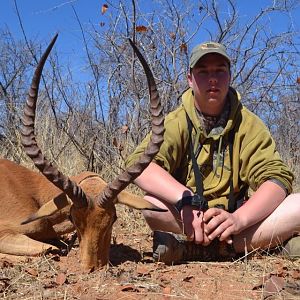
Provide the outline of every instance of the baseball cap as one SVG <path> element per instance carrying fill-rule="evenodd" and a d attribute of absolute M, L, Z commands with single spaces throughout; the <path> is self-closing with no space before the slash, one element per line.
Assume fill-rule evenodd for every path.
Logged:
<path fill-rule="evenodd" d="M 198 45 L 193 48 L 191 53 L 189 67 L 192 68 L 195 66 L 199 59 L 203 57 L 205 55 L 211 53 L 216 53 L 221 55 L 225 57 L 230 65 L 230 58 L 226 51 L 226 49 L 224 45 L 214 42 L 205 42 Z"/>

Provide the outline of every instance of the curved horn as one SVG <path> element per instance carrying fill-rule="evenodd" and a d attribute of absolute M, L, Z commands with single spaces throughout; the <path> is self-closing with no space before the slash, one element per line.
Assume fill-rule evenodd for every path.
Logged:
<path fill-rule="evenodd" d="M 140 175 L 143 171 L 150 163 L 154 157 L 158 152 L 163 141 L 164 127 L 163 125 L 164 121 L 161 104 L 153 74 L 144 58 L 133 42 L 129 38 L 129 41 L 134 51 L 138 57 L 144 69 L 147 79 L 149 89 L 150 101 L 150 107 L 152 118 L 152 133 L 150 141 L 145 150 L 143 154 L 135 164 L 130 167 L 117 177 L 113 182 L 109 183 L 103 191 L 98 198 L 98 205 L 103 206 L 108 202 L 116 198 L 116 196 Z"/>
<path fill-rule="evenodd" d="M 31 85 L 25 105 L 23 118 L 22 119 L 21 134 L 22 144 L 26 153 L 33 161 L 35 165 L 47 179 L 64 192 L 66 193 L 73 202 L 76 207 L 84 207 L 88 204 L 86 196 L 80 187 L 66 176 L 64 175 L 45 158 L 37 144 L 34 132 L 35 114 L 40 80 L 43 68 L 48 56 L 54 45 L 58 35 L 57 33 L 42 56 L 35 70 Z"/>

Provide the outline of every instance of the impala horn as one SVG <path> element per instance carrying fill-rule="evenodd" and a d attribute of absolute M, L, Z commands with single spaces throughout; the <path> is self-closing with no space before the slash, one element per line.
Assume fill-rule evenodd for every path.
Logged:
<path fill-rule="evenodd" d="M 62 173 L 54 166 L 51 163 L 46 157 L 44 157 L 36 141 L 34 130 L 36 107 L 39 85 L 43 68 L 48 56 L 52 49 L 59 34 L 56 34 L 42 56 L 35 70 L 31 85 L 25 105 L 23 119 L 22 117 L 21 136 L 21 141 L 27 155 L 33 160 L 34 164 L 42 173 L 45 177 L 57 187 L 66 193 L 72 201 L 76 207 L 86 207 L 88 204 L 88 200 L 85 194 L 79 186 Z"/>
<path fill-rule="evenodd" d="M 101 194 L 98 197 L 97 201 L 99 206 L 103 206 L 117 197 L 117 195 L 139 176 L 150 163 L 154 157 L 158 152 L 163 141 L 164 127 L 164 119 L 160 100 L 153 74 L 144 58 L 133 42 L 129 38 L 129 41 L 133 49 L 140 61 L 146 74 L 149 91 L 150 101 L 150 108 L 152 119 L 152 133 L 150 141 L 145 150 L 137 162 L 122 173 L 112 182 L 108 184 Z"/>

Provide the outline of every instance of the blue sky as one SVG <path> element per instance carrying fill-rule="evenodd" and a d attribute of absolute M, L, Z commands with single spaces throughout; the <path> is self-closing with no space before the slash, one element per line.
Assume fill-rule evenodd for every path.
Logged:
<path fill-rule="evenodd" d="M 100 22 L 105 21 L 106 15 L 101 15 L 101 8 L 105 1 L 87 0 L 17 0 L 17 3 L 26 35 L 31 38 L 47 42 L 56 32 L 60 33 L 59 39 L 56 46 L 61 54 L 69 59 L 82 57 L 84 56 L 82 38 L 79 25 L 74 14 L 72 7 L 74 7 L 83 26 L 86 27 L 92 24 L 98 26 Z M 0 25 L 2 29 L 6 27 L 10 30 L 15 38 L 22 38 L 21 30 L 15 8 L 13 0 L 0 0 Z M 240 14 L 246 18 L 255 14 L 268 4 L 272 3 L 274 0 L 262 0 L 258 1 L 242 0 L 236 0 L 237 8 Z M 292 20 L 295 30 L 300 30 L 300 5 L 299 9 L 290 16 L 280 16 L 273 15 L 270 21 L 272 25 L 272 30 L 277 31 L 285 30 L 288 19 Z M 146 9 L 151 10 L 153 1 L 140 1 L 148 4 Z"/>
<path fill-rule="evenodd" d="M 43 39 L 58 31 L 63 37 L 66 43 L 71 43 L 71 47 L 78 44 L 78 40 L 81 40 L 80 30 L 73 11 L 72 6 L 74 7 L 83 26 L 87 25 L 91 23 L 98 25 L 101 21 L 105 21 L 105 17 L 101 13 L 101 8 L 105 1 L 93 0 L 16 0 L 26 33 L 29 37 L 38 37 Z M 6 25 L 13 33 L 17 37 L 21 35 L 21 31 L 18 20 L 13 0 L 0 0 L 0 25 L 2 29 Z M 257 1 L 237 0 L 237 10 L 246 18 L 256 13 L 268 4 L 272 3 L 274 0 L 263 0 Z M 275 16 L 272 22 L 274 30 L 284 28 L 287 18 L 293 19 L 295 28 L 300 29 L 300 5 L 299 9 L 290 16 L 281 17 L 280 19 Z M 148 1 L 147 9 L 151 9 L 151 1 Z"/>
<path fill-rule="evenodd" d="M 91 22 L 96 24 L 99 23 L 101 16 L 101 5 L 100 1 L 80 0 L 17 0 L 18 9 L 21 17 L 26 35 L 31 38 L 44 41 L 50 40 L 53 35 L 57 32 L 59 32 L 59 41 L 56 46 L 64 50 L 66 55 L 79 51 L 78 46 L 83 47 L 80 40 L 82 40 L 79 25 L 73 12 L 72 5 L 73 5 L 83 26 Z M 22 37 L 22 34 L 14 3 L 12 0 L 0 0 L 0 24 L 1 28 L 5 28 L 5 25 L 12 33 L 15 38 Z"/>

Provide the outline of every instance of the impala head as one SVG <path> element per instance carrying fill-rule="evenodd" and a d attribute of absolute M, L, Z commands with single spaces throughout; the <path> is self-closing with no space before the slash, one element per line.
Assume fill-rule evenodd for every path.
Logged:
<path fill-rule="evenodd" d="M 129 40 L 145 71 L 147 78 L 149 89 L 152 120 L 152 137 L 146 150 L 137 163 L 118 176 L 113 182 L 106 184 L 98 175 L 88 172 L 84 173 L 71 179 L 63 174 L 44 157 L 36 141 L 34 130 L 36 104 L 38 96 L 38 89 L 43 67 L 50 52 L 57 38 L 57 34 L 49 45 L 38 64 L 36 68 L 26 102 L 25 106 L 21 132 L 22 138 L 22 143 L 28 156 L 32 159 L 35 165 L 42 173 L 46 178 L 65 193 L 70 201 L 65 201 L 54 199 L 43 206 L 33 215 L 23 222 L 24 224 L 53 214 L 71 203 L 70 214 L 79 237 L 81 261 L 82 267 L 86 270 L 90 270 L 107 264 L 109 259 L 109 251 L 112 227 L 116 217 L 115 203 L 122 203 L 138 209 L 160 210 L 160 209 L 139 197 L 130 194 L 123 190 L 140 175 L 149 164 L 158 151 L 163 140 L 164 127 L 163 126 L 164 119 L 162 115 L 162 110 L 153 75 L 149 67 L 141 54 L 134 44 Z"/>

